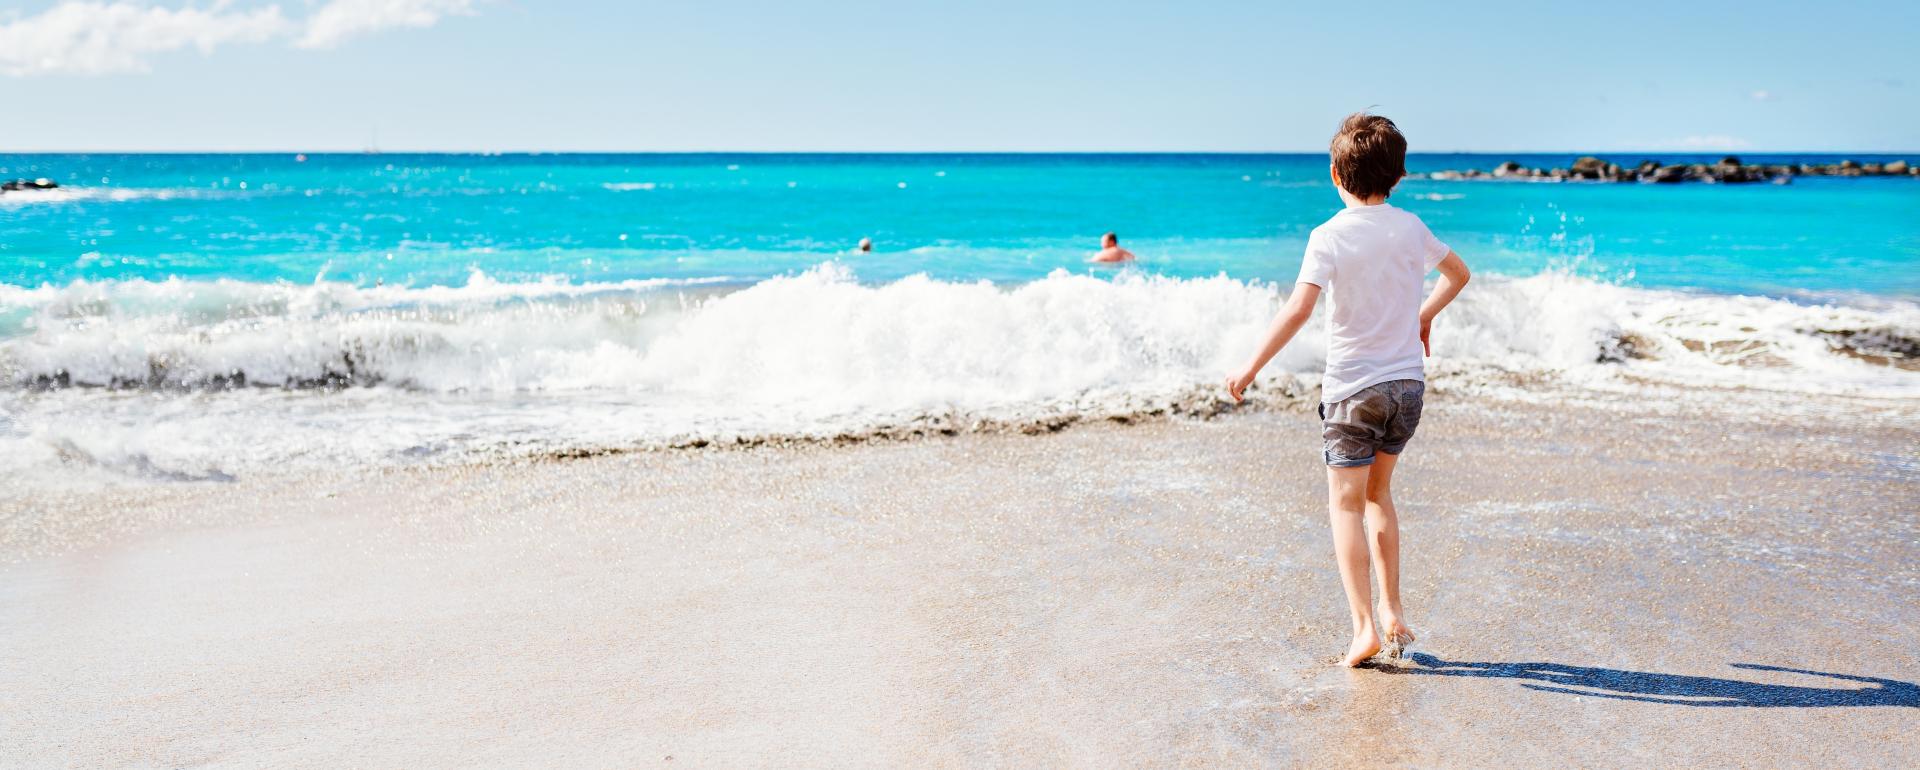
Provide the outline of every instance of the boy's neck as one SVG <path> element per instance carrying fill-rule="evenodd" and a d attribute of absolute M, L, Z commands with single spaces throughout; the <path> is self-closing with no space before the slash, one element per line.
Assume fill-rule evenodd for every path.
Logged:
<path fill-rule="evenodd" d="M 1362 199 L 1355 196 L 1343 189 L 1339 189 L 1340 196 L 1348 209 L 1382 205 L 1386 203 L 1387 199 L 1384 195 Z"/>

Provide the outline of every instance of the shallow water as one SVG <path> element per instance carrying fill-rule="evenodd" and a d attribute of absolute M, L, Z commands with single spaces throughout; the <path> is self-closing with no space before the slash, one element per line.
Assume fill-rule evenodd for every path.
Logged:
<path fill-rule="evenodd" d="M 0 156 L 0 176 L 54 177 L 62 190 L 0 195 L 0 467 L 18 475 L 214 479 L 287 463 L 411 463 L 487 452 L 609 448 L 741 437 L 834 435 L 926 421 L 960 429 L 981 422 L 1206 410 L 1212 384 L 1243 357 L 1290 285 L 1308 231 L 1338 208 L 1320 156 L 314 155 Z M 1648 381 L 1907 400 L 1919 395 L 1920 179 L 1805 179 L 1788 186 L 1678 186 L 1406 181 L 1393 201 L 1422 215 L 1482 276 L 1436 331 L 1434 368 L 1478 382 L 1493 379 L 1618 390 Z M 1298 394 L 1322 362 L 1313 328 L 1269 369 L 1266 391 Z M 1144 260 L 1118 272 L 1082 262 L 1108 228 Z M 1491 166 L 1505 157 L 1415 156 L 1414 170 Z M 879 244 L 871 255 L 848 249 L 862 235 Z M 1527 165 L 1564 165 L 1570 157 L 1530 156 Z"/>
<path fill-rule="evenodd" d="M 0 282 L 16 285 L 138 278 L 310 282 L 320 274 L 352 284 L 461 285 L 475 268 L 500 281 L 518 282 L 559 275 L 573 282 L 726 276 L 748 283 L 838 258 L 867 281 L 886 281 L 921 272 L 946 280 L 1025 281 L 1080 264 L 1102 231 L 1117 230 L 1157 274 L 1291 280 L 1307 232 L 1338 208 L 1321 155 L 319 155 L 274 155 L 0 155 L 0 176 L 51 177 L 69 186 L 57 192 L 0 195 Z M 1920 232 L 1911 221 L 1920 201 L 1917 180 L 1804 178 L 1792 186 L 1609 185 L 1442 182 L 1414 178 L 1395 197 L 1483 269 L 1517 277 L 1572 264 L 1585 274 L 1632 278 L 1635 285 L 1783 295 L 1810 293 L 1920 295 Z M 1505 156 L 1415 155 L 1411 170 L 1492 166 Z M 1833 161 L 1829 156 L 1747 156 L 1747 162 Z M 1530 165 L 1566 165 L 1571 156 L 1513 156 Z M 862 235 L 880 246 L 869 256 L 845 254 Z"/>

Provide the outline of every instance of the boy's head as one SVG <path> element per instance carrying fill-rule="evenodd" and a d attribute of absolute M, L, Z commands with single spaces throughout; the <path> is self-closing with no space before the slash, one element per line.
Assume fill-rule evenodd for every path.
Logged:
<path fill-rule="evenodd" d="M 1331 166 L 1338 185 L 1348 193 L 1362 200 L 1388 197 L 1392 188 L 1405 174 L 1406 141 L 1393 122 L 1386 117 L 1355 112 L 1345 119 L 1330 145 Z"/>
<path fill-rule="evenodd" d="M 1103 247 L 1110 248 L 1117 246 L 1118 241 L 1116 232 L 1107 232 L 1102 237 L 1101 242 Z"/>

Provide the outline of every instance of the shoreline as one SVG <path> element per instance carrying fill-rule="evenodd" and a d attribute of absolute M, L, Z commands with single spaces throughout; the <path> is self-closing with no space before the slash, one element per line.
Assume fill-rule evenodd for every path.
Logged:
<path fill-rule="evenodd" d="M 1733 419 L 1722 413 L 1629 413 L 1572 405 L 1487 404 L 1463 393 L 1436 399 L 1402 469 L 1408 604 L 1423 658 L 1392 670 L 1341 671 L 1326 664 L 1344 645 L 1344 612 L 1327 547 L 1314 418 L 1305 409 L 1130 425 L 1090 424 L 1044 435 L 972 434 L 893 443 L 640 453 L 583 459 L 265 478 L 56 499 L 33 519 L 10 513 L 0 588 L 1 658 L 26 664 L 0 668 L 0 755 L 29 764 L 372 764 L 692 762 L 699 765 L 1116 764 L 1160 761 L 1282 765 L 1647 764 L 1685 755 L 1695 765 L 1912 763 L 1903 727 L 1920 700 L 1911 682 L 1917 653 L 1877 630 L 1912 627 L 1920 561 L 1920 429 L 1903 420 Z M 1890 686 L 1775 669 L 1875 678 Z"/>
<path fill-rule="evenodd" d="M 380 486 L 405 480 L 566 467 L 573 462 L 670 462 L 678 456 L 749 460 L 952 441 L 1030 439 L 1088 430 L 1177 430 L 1247 421 L 1307 420 L 1313 424 L 1319 386 L 1290 374 L 1250 389 L 1243 404 L 1233 404 L 1207 387 L 1121 411 L 1038 411 L 1022 416 L 933 415 L 814 434 L 740 434 L 586 446 L 520 441 L 409 463 L 298 463 L 274 471 L 228 474 L 146 473 L 74 459 L 71 470 L 94 474 L 91 479 L 38 485 L 15 478 L 0 486 L 0 566 L 28 558 L 55 556 L 108 539 L 145 536 L 147 528 L 116 525 L 92 531 L 86 527 L 111 522 L 120 508 L 167 504 L 179 510 L 210 506 L 207 502 L 261 494 L 301 496 L 300 487 L 321 486 L 324 500 L 360 485 Z M 1461 410 L 1472 420 L 1498 419 L 1503 412 L 1570 412 L 1590 421 L 1682 419 L 1739 423 L 1752 430 L 1787 434 L 1831 428 L 1850 433 L 1871 431 L 1920 416 L 1920 401 L 1904 397 L 1849 394 L 1808 401 L 1807 394 L 1737 387 L 1689 389 L 1664 381 L 1627 378 L 1598 387 L 1565 382 L 1536 372 L 1437 367 L 1428 380 L 1429 394 L 1449 410 Z"/>

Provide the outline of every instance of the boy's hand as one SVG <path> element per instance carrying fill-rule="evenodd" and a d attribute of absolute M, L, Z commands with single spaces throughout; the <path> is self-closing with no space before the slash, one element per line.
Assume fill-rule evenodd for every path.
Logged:
<path fill-rule="evenodd" d="M 1441 277 L 1428 297 L 1423 301 L 1420 311 L 1420 337 L 1425 355 L 1431 357 L 1431 326 L 1435 317 L 1458 295 L 1470 279 L 1470 272 L 1463 260 L 1450 250 L 1437 266 Z"/>
<path fill-rule="evenodd" d="M 1251 370 L 1238 374 L 1229 376 L 1225 384 L 1229 394 L 1236 403 L 1243 403 L 1243 394 L 1254 378 L 1254 374 Z"/>

